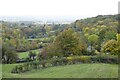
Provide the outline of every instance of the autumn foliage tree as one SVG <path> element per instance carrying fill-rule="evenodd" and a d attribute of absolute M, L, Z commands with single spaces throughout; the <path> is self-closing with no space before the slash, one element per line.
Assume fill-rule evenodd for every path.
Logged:
<path fill-rule="evenodd" d="M 58 45 L 61 49 L 64 54 L 64 56 L 69 56 L 70 54 L 75 55 L 80 55 L 82 51 L 83 53 L 84 51 L 86 48 L 86 47 L 85 43 L 80 40 L 80 36 L 76 33 L 78 32 L 76 32 L 70 28 L 69 28 L 65 30 L 61 33 L 55 38 L 54 43 L 58 44 Z"/>
<path fill-rule="evenodd" d="M 44 55 L 48 54 L 46 55 L 50 56 L 63 56 L 76 55 L 80 55 L 86 51 L 86 47 L 85 43 L 80 40 L 80 36 L 70 28 L 69 28 L 67 29 L 66 29 L 62 32 L 55 38 L 53 43 L 44 48 L 42 52 L 40 52 Z"/>
<path fill-rule="evenodd" d="M 110 40 L 106 42 L 102 47 L 102 51 L 106 53 L 114 54 L 114 55 L 118 54 L 118 45 L 116 40 Z"/>
<path fill-rule="evenodd" d="M 120 53 L 120 33 L 118 33 L 117 36 L 117 41 L 118 49 L 118 53 Z"/>
<path fill-rule="evenodd" d="M 42 49 L 40 54 L 41 54 L 41 58 L 45 59 L 46 58 L 53 58 L 51 57 L 56 56 L 61 57 L 63 55 L 60 48 L 55 44 L 53 43 L 49 44 L 47 46 Z M 40 57 L 40 55 L 38 56 Z"/>

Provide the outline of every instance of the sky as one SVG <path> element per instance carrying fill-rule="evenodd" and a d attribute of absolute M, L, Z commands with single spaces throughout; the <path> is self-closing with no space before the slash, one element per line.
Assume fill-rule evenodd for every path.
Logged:
<path fill-rule="evenodd" d="M 93 17 L 98 15 L 102 15 L 117 14 L 118 12 L 118 4 L 119 0 L 0 0 L 0 14 L 1 18 L 5 19 L 9 17 L 8 16 L 14 19 L 16 19 L 16 17 L 20 19 L 26 18 L 29 19 L 40 19 L 45 20 L 49 19 L 58 20 L 73 20 L 79 18 Z M 4 17 L 7 16 L 6 18 Z"/>

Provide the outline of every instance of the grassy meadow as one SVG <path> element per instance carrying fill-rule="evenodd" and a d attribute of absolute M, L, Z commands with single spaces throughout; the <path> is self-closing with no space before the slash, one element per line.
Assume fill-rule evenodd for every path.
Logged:
<path fill-rule="evenodd" d="M 2 77 L 2 64 L 0 64 L 0 80 Z"/>
<path fill-rule="evenodd" d="M 29 56 L 29 51 L 25 52 L 23 52 L 17 53 L 20 59 L 21 58 L 25 58 Z M 36 53 L 37 54 L 38 54 L 40 53 L 40 49 L 35 49 L 37 50 L 30 50 Z"/>
<path fill-rule="evenodd" d="M 117 78 L 118 76 L 118 65 L 114 64 L 104 64 L 100 63 L 102 64 L 98 63 L 100 64 L 79 64 L 71 65 L 61 66 L 51 67 L 44 69 L 35 69 L 31 71 L 23 73 L 17 74 L 13 74 L 12 75 L 11 70 L 15 65 L 19 65 L 17 64 L 3 64 L 3 78 Z"/>

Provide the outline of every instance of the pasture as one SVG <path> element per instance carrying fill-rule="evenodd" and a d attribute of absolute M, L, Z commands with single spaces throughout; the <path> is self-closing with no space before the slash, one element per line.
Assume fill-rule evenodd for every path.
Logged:
<path fill-rule="evenodd" d="M 23 52 L 17 53 L 20 59 L 21 58 L 27 58 L 29 55 L 29 51 L 25 52 Z M 40 49 L 35 49 L 37 50 L 31 50 L 31 51 L 36 53 L 37 54 L 41 53 L 40 52 Z"/>
<path fill-rule="evenodd" d="M 12 68 L 16 65 L 19 65 L 17 64 L 3 64 L 3 78 L 117 78 L 118 76 L 118 65 L 116 64 L 105 64 L 101 63 L 97 64 L 97 63 L 95 64 L 77 64 L 71 65 L 59 66 L 51 67 L 44 69 L 35 69 L 31 71 L 23 73 L 17 74 L 15 74 L 11 73 Z"/>

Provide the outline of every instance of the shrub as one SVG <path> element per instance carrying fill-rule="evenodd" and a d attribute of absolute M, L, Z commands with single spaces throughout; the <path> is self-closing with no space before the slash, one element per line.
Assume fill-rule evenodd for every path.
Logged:
<path fill-rule="evenodd" d="M 74 56 L 72 57 L 67 57 L 68 62 L 69 64 L 73 64 L 81 62 L 83 63 L 87 63 L 91 62 L 91 60 L 90 56 Z"/>
<path fill-rule="evenodd" d="M 91 60 L 90 56 L 80 56 L 80 60 L 79 58 L 80 62 L 86 63 L 90 63 L 91 61 Z"/>
<path fill-rule="evenodd" d="M 118 57 L 117 56 L 105 55 L 100 55 L 96 56 L 76 56 L 66 57 L 68 58 L 64 57 L 52 58 L 50 59 L 38 61 L 31 62 L 20 65 L 18 65 L 14 68 L 12 69 L 11 73 L 22 73 L 28 71 L 32 69 L 45 68 L 52 66 L 64 65 L 71 64 L 77 64 L 82 62 L 83 63 L 92 63 L 90 62 L 95 63 L 112 63 L 116 64 L 114 63 L 118 64 Z"/>
<path fill-rule="evenodd" d="M 118 57 L 117 56 L 105 55 L 100 55 L 98 56 L 91 56 L 91 61 L 99 63 L 114 63 L 118 64 Z"/>
<path fill-rule="evenodd" d="M 60 61 L 62 65 L 67 65 L 68 62 L 67 58 L 63 57 L 59 59 L 61 60 Z"/>
<path fill-rule="evenodd" d="M 68 64 L 73 64 L 74 57 L 67 57 Z"/>
<path fill-rule="evenodd" d="M 51 59 L 51 62 L 52 66 L 57 66 L 59 63 L 59 59 L 58 58 L 55 58 Z"/>
<path fill-rule="evenodd" d="M 42 68 L 46 68 L 47 66 L 46 65 L 47 61 L 46 60 L 42 60 L 44 61 L 41 61 Z"/>

